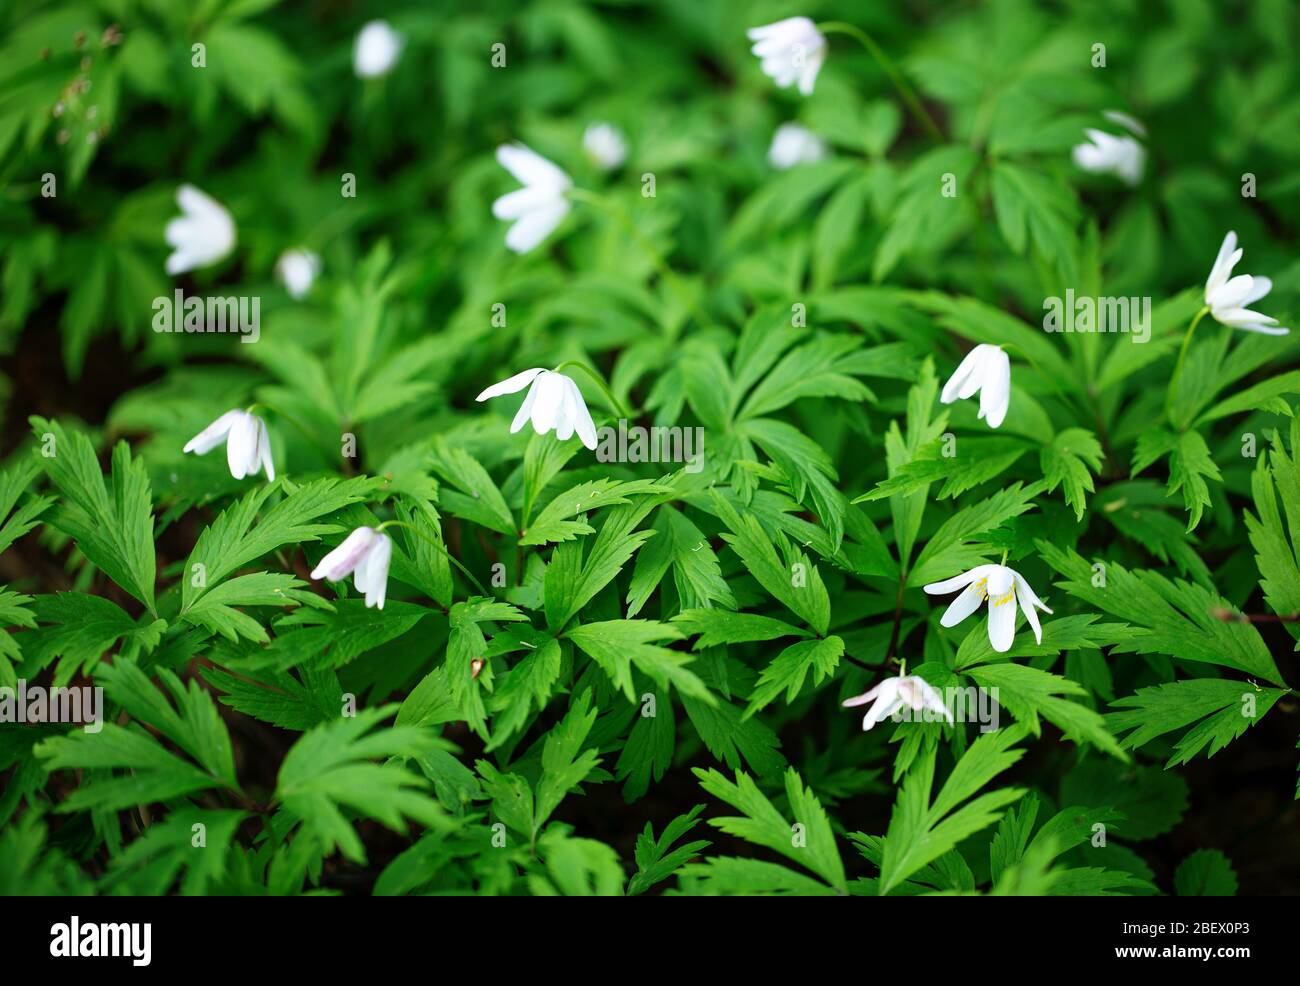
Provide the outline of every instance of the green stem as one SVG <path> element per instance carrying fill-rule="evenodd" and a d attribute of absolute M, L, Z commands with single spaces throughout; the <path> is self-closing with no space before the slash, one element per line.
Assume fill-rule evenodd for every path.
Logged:
<path fill-rule="evenodd" d="M 1177 359 L 1173 375 L 1166 395 L 1165 410 L 1166 417 L 1173 423 L 1171 415 L 1173 401 L 1187 352 L 1194 333 L 1200 321 L 1211 310 L 1207 304 L 1199 310 L 1191 322 L 1182 342 Z"/>
<path fill-rule="evenodd" d="M 856 26 L 845 22 L 828 22 L 815 25 L 822 34 L 845 34 L 857 40 L 888 77 L 909 109 L 933 140 L 942 144 L 944 139 L 941 131 L 903 75 L 881 47 L 864 31 Z"/>
<path fill-rule="evenodd" d="M 245 408 L 246 413 L 255 414 L 257 410 L 263 408 L 273 413 L 278 417 L 287 421 L 296 429 L 315 447 L 325 456 L 327 461 L 333 461 L 335 455 L 334 450 L 324 446 L 314 434 L 310 431 L 295 417 L 284 412 L 278 408 L 263 402 L 254 402 Z"/>
<path fill-rule="evenodd" d="M 567 360 L 555 367 L 552 372 L 558 373 L 567 367 L 573 366 L 582 369 L 598 386 L 606 398 L 610 406 L 624 419 L 631 419 L 631 415 L 614 396 L 601 375 L 595 370 L 583 362 L 575 360 Z"/>
<path fill-rule="evenodd" d="M 388 520 L 378 525 L 375 529 L 377 533 L 391 527 L 399 527 L 409 531 L 422 539 L 444 555 L 478 590 L 482 596 L 491 598 L 491 594 L 482 585 L 472 573 L 441 544 L 411 524 L 400 520 Z"/>
<path fill-rule="evenodd" d="M 679 278 L 657 249 L 644 235 L 624 209 L 607 197 L 586 189 L 573 188 L 567 193 L 570 199 L 592 205 L 614 218 L 632 237 L 651 262 L 660 277 L 700 326 L 705 327 L 709 321 L 698 308 L 688 293 L 682 288 Z"/>

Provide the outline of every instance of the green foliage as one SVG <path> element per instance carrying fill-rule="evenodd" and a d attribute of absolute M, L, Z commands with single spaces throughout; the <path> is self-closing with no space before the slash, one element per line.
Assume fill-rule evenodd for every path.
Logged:
<path fill-rule="evenodd" d="M 999 0 L 967 4 L 712 4 L 527 0 L 319 6 L 295 0 L 206 0 L 200 3 L 12 0 L 0 10 L 0 525 L 0 886 L 3 894 L 1100 895 L 1282 893 L 1293 876 L 1260 856 L 1294 844 L 1295 688 L 1300 670 L 1300 336 L 1240 331 L 1206 308 L 1205 281 L 1225 232 L 1237 232 L 1244 271 L 1272 286 L 1252 307 L 1296 329 L 1297 82 L 1295 6 Z M 869 44 L 833 30 L 812 94 L 776 87 L 750 52 L 746 29 L 796 13 L 862 28 Z M 571 178 L 557 227 L 522 255 L 507 247 L 500 213 L 534 197 L 495 155 L 518 140 Z M 165 232 L 189 183 L 227 210 L 236 231 L 229 253 L 173 275 Z M 185 446 L 232 408 L 263 422 L 276 474 L 232 475 L 226 443 L 196 455 Z M 257 302 L 258 335 L 162 328 L 154 319 L 176 298 Z M 1000 347 L 1011 368 L 1005 419 L 992 429 L 995 380 L 962 399 L 947 384 L 974 346 Z M 1081 168 L 1075 150 L 1091 128 L 1134 139 L 1144 155 L 1133 181 Z M 359 79 L 352 48 L 370 18 L 386 18 L 404 43 L 390 72 Z M 774 131 L 790 122 L 812 130 L 826 153 L 787 168 L 769 154 Z M 565 374 L 583 399 L 549 407 L 550 377 L 483 402 L 482 391 L 529 368 Z M 622 132 L 627 159 L 607 168 L 583 137 L 599 121 Z M 369 552 L 338 579 L 312 577 L 359 527 Z M 1078 301 L 1133 303 L 1124 325 L 1088 323 Z M 1019 573 L 1008 596 L 988 567 L 950 594 L 925 588 L 995 564 Z M 304 292 L 284 282 L 289 250 L 318 262 Z M 380 608 L 364 566 L 391 549 Z M 570 426 L 582 402 L 598 438 Z M 989 626 L 1013 613 L 1008 646 Z M 1025 586 L 1045 604 L 1031 627 Z M 1089 61 L 1104 36 L 1106 72 Z"/>

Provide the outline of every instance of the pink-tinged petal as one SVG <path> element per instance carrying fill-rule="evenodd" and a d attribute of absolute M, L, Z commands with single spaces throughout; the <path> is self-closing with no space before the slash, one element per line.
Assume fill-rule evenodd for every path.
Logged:
<path fill-rule="evenodd" d="M 238 409 L 234 409 L 223 414 L 188 442 L 183 449 L 184 453 L 193 452 L 202 456 L 224 442 L 233 425 L 245 412 Z"/>
<path fill-rule="evenodd" d="M 866 692 L 843 701 L 842 705 L 845 707 L 854 707 L 866 704 L 874 700 L 881 690 L 883 683 L 875 686 Z"/>
<path fill-rule="evenodd" d="M 377 533 L 367 525 L 353 530 L 340 545 L 325 555 L 311 573 L 310 578 L 318 580 L 324 578 L 330 581 L 339 581 L 353 571 L 365 556 Z"/>
<path fill-rule="evenodd" d="M 476 401 L 481 402 L 510 393 L 516 392 L 527 386 L 540 374 L 546 371 L 542 368 L 532 368 L 516 374 L 509 378 L 485 389 L 477 396 Z"/>
<path fill-rule="evenodd" d="M 382 610 L 385 602 L 389 568 L 392 550 L 392 541 L 387 535 L 381 533 L 376 535 L 372 545 L 357 567 L 354 583 L 357 589 L 365 593 L 366 608 L 376 607 Z"/>
<path fill-rule="evenodd" d="M 923 679 L 915 676 L 912 679 L 920 693 L 922 706 L 942 714 L 950 724 L 955 722 L 951 711 L 945 703 L 941 694 L 936 689 Z"/>

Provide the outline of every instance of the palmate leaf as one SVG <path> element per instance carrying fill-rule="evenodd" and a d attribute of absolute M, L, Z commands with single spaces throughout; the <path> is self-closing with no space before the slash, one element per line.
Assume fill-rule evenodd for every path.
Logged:
<path fill-rule="evenodd" d="M 648 620 L 613 620 L 577 626 L 564 635 L 596 662 L 620 691 L 632 702 L 639 702 L 632 679 L 632 668 L 639 670 L 661 687 L 671 685 L 681 694 L 711 705 L 717 701 L 702 680 L 685 666 L 696 659 L 689 653 L 660 646 L 658 642 L 681 639 L 681 633 L 670 625 Z"/>
<path fill-rule="evenodd" d="M 150 620 L 146 614 L 137 622 L 113 602 L 103 597 L 74 592 L 38 597 L 31 601 L 30 611 L 39 624 L 48 624 L 28 633 L 24 638 L 25 674 L 32 676 L 58 658 L 53 683 L 58 686 L 66 685 L 77 673 L 89 673 L 110 648 L 122 640 L 121 655 L 131 656 L 142 650 L 148 652 L 157 646 L 167 625 L 164 620 Z"/>
<path fill-rule="evenodd" d="M 698 818 L 707 806 L 695 805 L 688 813 L 676 817 L 665 827 L 661 836 L 656 840 L 651 822 L 647 822 L 645 829 L 637 838 L 635 850 L 635 859 L 638 869 L 629 882 L 627 892 L 629 896 L 636 895 L 665 879 L 711 844 L 706 840 L 696 840 L 670 850 L 671 846 L 698 825 Z"/>
<path fill-rule="evenodd" d="M 596 530 L 583 519 L 569 520 L 606 506 L 627 504 L 634 495 L 668 492 L 669 488 L 649 480 L 622 482 L 606 479 L 601 479 L 579 484 L 557 495 L 540 513 L 520 538 L 520 545 L 539 545 L 551 542 L 569 541 L 580 536 L 592 533 Z"/>
<path fill-rule="evenodd" d="M 35 750 L 48 769 L 125 770 L 124 776 L 95 775 L 81 784 L 60 807 L 61 812 L 89 809 L 119 810 L 136 805 L 165 801 L 215 787 L 238 791 L 229 736 L 210 696 L 193 680 L 187 689 L 175 675 L 164 669 L 159 672 L 175 703 L 175 707 L 134 662 L 120 657 L 112 665 L 99 668 L 98 676 L 107 694 L 135 719 L 151 727 L 182 750 L 189 760 L 168 751 L 160 740 L 139 727 L 104 723 L 99 731 L 79 730 L 43 741 Z"/>
<path fill-rule="evenodd" d="M 736 771 L 744 764 L 761 777 L 767 777 L 786 766 L 786 759 L 778 752 L 781 745 L 779 736 L 758 718 L 743 718 L 741 709 L 729 701 L 719 700 L 712 704 L 683 697 L 682 704 L 692 725 L 714 758 Z"/>
<path fill-rule="evenodd" d="M 181 895 L 203 895 L 210 892 L 226 873 L 229 850 L 240 824 L 247 816 L 247 812 L 236 810 L 209 810 L 182 808 L 168 814 L 165 819 L 153 821 L 140 838 L 133 842 L 114 860 L 102 883 L 107 890 L 149 896 L 163 896 L 175 885 Z"/>
<path fill-rule="evenodd" d="M 56 422 L 37 417 L 29 419 L 38 444 L 53 452 L 48 457 L 36 452 L 63 500 L 50 517 L 55 527 L 74 538 L 83 554 L 108 577 L 154 612 L 156 565 L 151 495 L 148 477 L 142 462 L 132 458 L 127 443 L 119 441 L 112 454 L 111 487 L 106 485 L 91 441 L 81 432 L 68 433 Z"/>
<path fill-rule="evenodd" d="M 800 641 L 786 648 L 764 668 L 745 712 L 746 719 L 774 700 L 784 691 L 787 704 L 792 702 L 802 689 L 808 673 L 812 671 L 814 687 L 833 674 L 844 651 L 844 641 L 833 635 L 822 639 Z"/>
<path fill-rule="evenodd" d="M 560 631 L 607 585 L 617 576 L 633 553 L 656 534 L 653 530 L 634 530 L 656 505 L 654 500 L 647 498 L 639 502 L 616 507 L 609 512 L 599 534 L 592 543 L 584 558 L 584 541 L 565 542 L 555 548 L 546 571 L 544 585 L 545 596 L 544 605 L 548 627 L 553 631 Z"/>
<path fill-rule="evenodd" d="M 747 774 L 737 770 L 734 783 L 717 770 L 695 768 L 694 772 L 706 791 L 742 812 L 744 816 L 733 816 L 709 819 L 709 823 L 726 833 L 772 850 L 808 869 L 824 882 L 821 892 L 847 893 L 847 882 L 843 865 L 829 820 L 819 801 L 792 767 L 785 774 L 785 790 L 792 822 L 787 821 Z"/>
<path fill-rule="evenodd" d="M 627 595 L 627 617 L 634 617 L 642 609 L 671 566 L 681 609 L 700 607 L 707 609 L 716 603 L 728 610 L 736 607 L 736 601 L 722 574 L 716 554 L 696 525 L 681 511 L 666 506 L 656 512 L 654 526 L 655 534 L 638 553 Z"/>
<path fill-rule="evenodd" d="M 1065 501 L 1073 509 L 1077 519 L 1082 519 L 1086 508 L 1085 493 L 1094 492 L 1093 474 L 1101 469 L 1103 450 L 1093 433 L 1084 428 L 1070 428 L 1057 433 L 1050 444 L 1040 451 L 1040 463 L 1049 494 L 1062 484 Z"/>
<path fill-rule="evenodd" d="M 783 564 L 772 541 L 752 514 L 741 515 L 720 495 L 714 492 L 713 503 L 718 515 L 730 532 L 722 537 L 744 563 L 746 568 L 762 586 L 820 635 L 824 635 L 830 620 L 830 605 L 828 593 L 817 569 L 803 553 L 792 547 L 784 536 L 778 531 L 775 539 L 787 562 Z M 801 571 L 804 577 L 801 584 L 796 584 L 795 573 Z"/>
<path fill-rule="evenodd" d="M 1288 455 L 1280 434 L 1275 434 L 1271 450 L 1260 458 L 1251 481 L 1256 514 L 1245 513 L 1244 520 L 1253 549 L 1265 600 L 1274 612 L 1282 616 L 1300 615 L 1300 563 L 1296 560 L 1300 547 L 1300 466 L 1295 457 L 1295 450 L 1300 447 L 1300 420 L 1293 419 L 1290 430 L 1291 455 Z M 1293 637 L 1300 639 L 1300 626 L 1290 622 L 1286 626 Z"/>
<path fill-rule="evenodd" d="M 54 501 L 53 497 L 32 495 L 15 509 L 19 499 L 35 477 L 41 472 L 40 459 L 32 458 L 16 460 L 12 465 L 0 472 L 0 553 L 4 552 L 16 541 L 34 528 L 39 518 Z"/>
<path fill-rule="evenodd" d="M 16 687 L 17 677 L 12 663 L 20 658 L 21 653 L 18 641 L 9 633 L 7 628 L 21 627 L 30 629 L 36 626 L 36 618 L 26 606 L 32 602 L 32 597 L 13 592 L 6 588 L 0 587 L 0 687 Z"/>
<path fill-rule="evenodd" d="M 1106 716 L 1108 726 L 1117 733 L 1132 730 L 1120 741 L 1125 748 L 1139 747 L 1162 735 L 1196 723 L 1178 742 L 1166 767 L 1188 762 L 1203 749 L 1210 758 L 1265 715 L 1279 699 L 1289 693 L 1284 689 L 1266 688 L 1226 679 L 1202 678 L 1167 683 L 1138 690 L 1111 703 L 1112 708 L 1125 710 Z"/>
<path fill-rule="evenodd" d="M 1165 455 L 1169 455 L 1169 479 L 1167 491 L 1171 495 L 1181 490 L 1185 506 L 1189 513 L 1187 531 L 1191 532 L 1199 523 L 1205 507 L 1210 505 L 1208 480 L 1222 482 L 1222 476 L 1212 457 L 1203 437 L 1195 430 L 1176 435 L 1159 427 L 1141 433 L 1138 438 L 1132 465 L 1132 475 L 1136 475 Z"/>
<path fill-rule="evenodd" d="M 200 535 L 186 564 L 182 588 L 181 617 L 185 616 L 203 596 L 234 571 L 285 545 L 316 541 L 323 535 L 340 531 L 339 526 L 317 522 L 320 518 L 365 499 L 380 484 L 375 479 L 357 478 L 348 480 L 323 479 L 298 487 L 287 479 L 255 488 L 226 510 Z M 283 489 L 286 495 L 259 517 L 259 512 L 276 489 Z"/>
<path fill-rule="evenodd" d="M 1010 749 L 1028 733 L 1025 726 L 1017 725 L 983 734 L 972 743 L 932 801 L 931 794 L 935 765 L 935 749 L 923 753 L 906 776 L 891 815 L 881 866 L 879 893 L 885 896 L 916 872 L 976 832 L 998 820 L 1002 808 L 1023 796 L 1022 788 L 1004 788 L 971 798 L 976 792 L 1022 757 L 1025 751 Z"/>
<path fill-rule="evenodd" d="M 1188 856 L 1179 866 L 1174 875 L 1174 884 L 1178 896 L 1236 896 L 1238 891 L 1238 881 L 1230 859 L 1220 851 L 1212 849 L 1200 849 Z"/>
<path fill-rule="evenodd" d="M 1226 667 L 1279 684 L 1282 678 L 1257 629 L 1249 623 L 1219 619 L 1215 613 L 1229 611 L 1227 602 L 1211 589 L 1177 580 L 1172 581 L 1153 571 L 1128 571 L 1115 562 L 1104 563 L 1104 581 L 1098 585 L 1092 565 L 1072 550 L 1062 550 L 1042 540 L 1036 543 L 1042 558 L 1066 579 L 1058 585 L 1087 604 L 1128 622 L 1137 633 L 1114 647 L 1118 653 L 1159 654 Z"/>
<path fill-rule="evenodd" d="M 279 770 L 274 799 L 327 856 L 337 848 L 352 862 L 365 862 L 365 847 L 345 811 L 376 820 L 393 831 L 405 833 L 408 819 L 436 828 L 450 824 L 437 802 L 428 793 L 425 779 L 391 758 L 419 758 L 443 743 L 427 727 L 411 726 L 383 727 L 379 725 L 397 709 L 393 705 L 360 710 L 355 716 L 326 722 L 305 733 L 287 752 Z"/>

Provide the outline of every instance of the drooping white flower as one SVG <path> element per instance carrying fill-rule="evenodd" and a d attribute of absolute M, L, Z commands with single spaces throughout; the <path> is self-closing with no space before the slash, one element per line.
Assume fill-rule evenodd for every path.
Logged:
<path fill-rule="evenodd" d="M 543 434 L 554 428 L 558 440 L 567 440 L 576 432 L 589 451 L 597 448 L 596 431 L 592 417 L 575 382 L 564 374 L 540 368 L 533 368 L 517 374 L 486 389 L 475 398 L 480 402 L 506 394 L 516 392 L 531 384 L 527 394 L 511 425 L 511 433 L 518 432 L 530 419 L 537 434 Z"/>
<path fill-rule="evenodd" d="M 311 578 L 338 581 L 353 573 L 355 590 L 364 594 L 366 607 L 384 608 L 389 568 L 392 551 L 392 541 L 388 535 L 367 526 L 363 526 L 354 530 L 341 544 L 326 555 L 311 573 Z"/>
<path fill-rule="evenodd" d="M 926 708 L 941 714 L 951 723 L 954 718 L 936 689 L 919 676 L 899 676 L 885 679 L 865 693 L 843 701 L 844 707 L 854 707 L 872 703 L 863 720 L 863 730 L 869 730 L 876 724 L 882 722 L 906 706 L 915 712 Z"/>
<path fill-rule="evenodd" d="M 1041 628 L 1035 607 L 1053 613 L 1036 595 L 1023 577 L 1011 568 L 996 563 L 978 566 L 953 578 L 924 586 L 924 591 L 930 594 L 944 594 L 963 588 L 962 592 L 951 603 L 940 620 L 943 627 L 955 626 L 976 610 L 984 600 L 988 603 L 988 633 L 994 651 L 1005 652 L 1010 648 L 1015 634 L 1017 602 L 1032 629 L 1037 642 L 1041 643 Z"/>
<path fill-rule="evenodd" d="M 185 445 L 183 451 L 203 455 L 225 442 L 231 475 L 237 480 L 254 475 L 264 466 L 268 481 L 274 481 L 275 475 L 266 425 L 258 416 L 236 408 L 222 415 Z"/>
<path fill-rule="evenodd" d="M 781 125 L 774 134 L 768 154 L 768 162 L 777 170 L 786 170 L 802 163 L 811 163 L 822 160 L 827 154 L 827 146 L 816 134 L 799 124 L 787 122 Z"/>
<path fill-rule="evenodd" d="M 1237 329 L 1273 335 L 1286 335 L 1290 328 L 1277 326 L 1277 319 L 1249 310 L 1247 306 L 1265 297 L 1271 291 L 1272 283 L 1269 277 L 1245 275 L 1231 276 L 1233 268 L 1243 255 L 1243 250 L 1237 247 L 1237 237 L 1234 231 L 1229 231 L 1224 239 L 1206 284 L 1205 301 L 1213 317 L 1221 323 Z"/>
<path fill-rule="evenodd" d="M 625 161 L 627 154 L 627 144 L 621 132 L 609 123 L 597 123 L 589 126 L 584 133 L 583 140 L 584 149 L 593 162 L 602 170 L 609 171 L 616 169 Z"/>
<path fill-rule="evenodd" d="M 357 76 L 363 78 L 372 78 L 382 76 L 390 72 L 397 62 L 403 47 L 403 39 L 385 20 L 373 20 L 363 26 L 356 39 L 354 47 L 354 69 Z"/>
<path fill-rule="evenodd" d="M 797 81 L 800 92 L 806 96 L 812 94 L 817 76 L 825 58 L 827 47 L 826 39 L 817 29 L 813 21 L 806 17 L 798 16 L 751 29 L 746 33 L 754 43 L 751 50 L 754 55 L 760 58 L 762 71 L 774 80 L 779 88 L 786 88 Z"/>
<path fill-rule="evenodd" d="M 165 262 L 165 272 L 173 276 L 217 263 L 230 253 L 236 243 L 236 228 L 230 213 L 219 203 L 193 185 L 183 184 L 178 189 L 176 199 L 183 215 L 169 221 L 165 228 L 165 241 L 174 249 Z"/>
<path fill-rule="evenodd" d="M 1099 174 L 1114 174 L 1133 187 L 1140 182 L 1145 163 L 1146 151 L 1137 137 L 1145 137 L 1146 131 L 1139 122 L 1126 114 L 1115 111 L 1108 111 L 1104 114 L 1107 119 L 1128 129 L 1136 136 L 1125 134 L 1119 136 L 1093 128 L 1086 128 L 1083 133 L 1091 141 L 1076 145 L 1073 149 L 1073 158 L 1077 166 L 1086 171 Z"/>
<path fill-rule="evenodd" d="M 506 234 L 506 246 L 517 253 L 525 253 L 537 246 L 558 226 L 570 209 L 567 193 L 573 183 L 566 173 L 554 164 L 520 143 L 497 147 L 496 158 L 524 187 L 502 196 L 493 203 L 493 214 L 499 219 L 515 221 Z"/>
<path fill-rule="evenodd" d="M 980 343 L 969 352 L 946 383 L 941 393 L 941 403 L 948 404 L 958 399 L 967 399 L 980 392 L 979 418 L 984 418 L 992 429 L 999 427 L 1005 418 L 1010 402 L 1010 359 L 1000 346 Z"/>
<path fill-rule="evenodd" d="M 308 291 L 321 270 L 321 260 L 317 254 L 305 248 L 295 248 L 283 252 L 277 262 L 275 270 L 277 277 L 281 280 L 290 296 L 296 300 L 302 298 Z"/>

